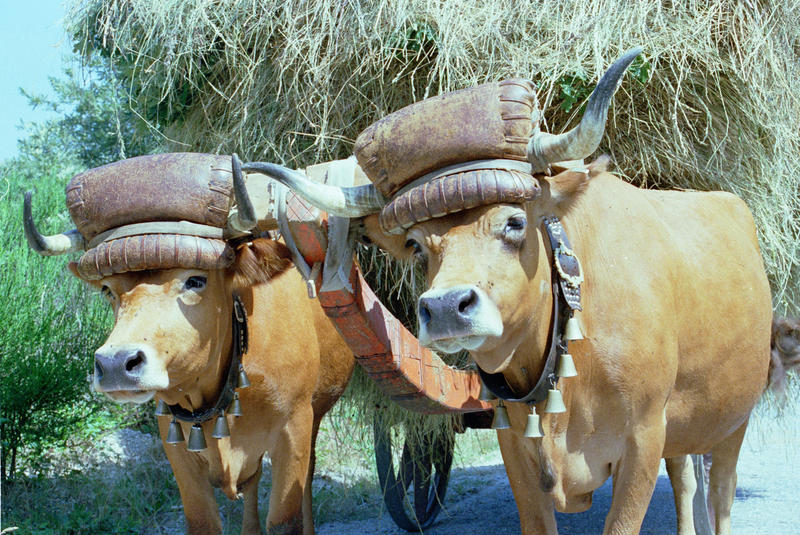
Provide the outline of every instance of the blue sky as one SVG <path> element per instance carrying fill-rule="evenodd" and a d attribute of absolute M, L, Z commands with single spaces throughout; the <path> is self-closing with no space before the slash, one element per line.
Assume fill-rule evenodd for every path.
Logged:
<path fill-rule="evenodd" d="M 24 134 L 17 127 L 21 120 L 29 121 L 45 119 L 53 114 L 31 109 L 19 91 L 19 87 L 25 88 L 28 92 L 36 94 L 50 94 L 48 76 L 59 76 L 62 71 L 62 57 L 70 52 L 71 46 L 67 40 L 62 24 L 66 9 L 62 0 L 0 0 L 0 70 L 2 77 L 0 84 L 0 161 L 16 155 L 16 140 Z"/>

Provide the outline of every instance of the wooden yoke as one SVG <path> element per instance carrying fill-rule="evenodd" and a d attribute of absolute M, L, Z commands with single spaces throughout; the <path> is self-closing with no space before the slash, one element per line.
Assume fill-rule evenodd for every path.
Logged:
<path fill-rule="evenodd" d="M 390 398 L 405 409 L 428 414 L 461 413 L 484 411 L 492 409 L 490 403 L 479 400 L 480 380 L 476 371 L 453 369 L 430 350 L 421 346 L 416 338 L 379 300 L 364 279 L 355 262 L 348 279 L 353 289 L 352 294 L 345 289 L 332 292 L 318 292 L 319 302 L 353 352 L 358 362 L 366 372 Z M 327 214 L 321 212 L 293 193 L 287 192 L 287 217 L 299 250 L 309 265 L 324 261 L 327 244 Z M 315 282 L 318 291 L 323 277 L 318 276 Z"/>

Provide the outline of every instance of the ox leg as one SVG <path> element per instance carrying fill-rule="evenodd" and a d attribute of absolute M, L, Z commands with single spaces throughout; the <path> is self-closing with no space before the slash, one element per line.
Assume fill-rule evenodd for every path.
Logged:
<path fill-rule="evenodd" d="M 263 535 L 259 518 L 258 505 L 258 488 L 262 473 L 262 462 L 259 458 L 258 468 L 256 472 L 243 486 L 241 490 L 243 498 L 243 521 L 241 531 L 242 535 Z"/>
<path fill-rule="evenodd" d="M 269 450 L 272 463 L 272 486 L 267 523 L 267 535 L 302 535 L 304 531 L 302 506 L 304 493 L 309 467 L 314 415 L 310 403 L 305 403 L 292 414 L 286 424 L 271 437 Z"/>
<path fill-rule="evenodd" d="M 736 466 L 740 450 L 747 426 L 748 420 L 742 426 L 712 449 L 712 461 L 709 482 L 709 499 L 714 510 L 715 526 L 716 535 L 729 535 L 731 527 L 730 512 L 734 500 L 737 480 Z"/>
<path fill-rule="evenodd" d="M 207 463 L 198 455 L 187 452 L 183 444 L 163 444 L 177 482 L 183 506 L 186 524 L 186 534 L 192 535 L 222 534 L 222 524 L 218 507 L 210 481 Z"/>
<path fill-rule="evenodd" d="M 693 515 L 693 501 L 697 486 L 694 474 L 694 467 L 689 454 L 676 457 L 665 459 L 666 467 L 673 491 L 677 516 L 677 535 L 695 535 Z"/>
<path fill-rule="evenodd" d="M 313 510 L 312 503 L 313 485 L 312 487 L 316 460 L 315 447 L 316 441 L 321 419 L 315 417 L 312 430 L 310 456 L 308 469 L 305 489 L 304 490 L 302 507 L 304 535 L 314 535 Z"/>
<path fill-rule="evenodd" d="M 613 490 L 611 507 L 606 519 L 603 535 L 629 535 L 638 533 L 654 489 L 658 474 L 665 436 L 665 426 L 662 418 L 658 425 L 636 428 L 626 441 L 624 453 L 613 473 Z"/>
<path fill-rule="evenodd" d="M 500 448 L 509 481 L 519 513 L 522 535 L 557 535 L 554 504 L 551 495 L 541 488 L 545 483 L 542 469 L 532 457 L 532 453 L 522 446 L 522 440 L 532 442 L 532 439 L 521 439 L 510 430 L 498 430 L 497 435 Z"/>

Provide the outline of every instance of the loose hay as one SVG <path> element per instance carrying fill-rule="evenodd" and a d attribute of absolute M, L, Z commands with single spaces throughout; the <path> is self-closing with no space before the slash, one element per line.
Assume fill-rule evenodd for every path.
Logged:
<path fill-rule="evenodd" d="M 278 161 L 294 167 L 350 155 L 356 135 L 373 121 L 412 102 L 439 93 L 515 75 L 535 80 L 549 131 L 558 133 L 577 124 L 581 105 L 604 70 L 623 50 L 643 44 L 645 60 L 635 63 L 616 95 L 601 150 L 611 154 L 622 177 L 645 187 L 728 190 L 743 197 L 753 212 L 777 310 L 785 314 L 798 314 L 800 179 L 800 33 L 796 28 L 800 7 L 798 0 L 681 2 L 597 0 L 467 0 L 460 2 L 417 0 L 377 2 L 327 0 L 283 1 L 89 0 L 73 4 L 69 20 L 84 52 L 100 49 L 130 82 L 131 106 L 166 136 L 168 149 L 244 154 L 245 158 Z M 385 268 L 377 268 L 376 277 L 389 283 L 382 296 L 411 295 L 396 288 Z"/>

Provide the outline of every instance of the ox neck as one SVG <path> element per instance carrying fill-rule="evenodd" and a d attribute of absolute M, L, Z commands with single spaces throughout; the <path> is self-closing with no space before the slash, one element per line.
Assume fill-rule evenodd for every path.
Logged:
<path fill-rule="evenodd" d="M 228 361 L 227 374 L 223 374 L 225 380 L 214 403 L 196 410 L 189 410 L 182 407 L 178 404 L 168 405 L 170 413 L 178 420 L 195 423 L 202 423 L 224 412 L 230 405 L 233 400 L 238 383 L 239 374 L 242 364 L 242 355 L 247 352 L 248 344 L 248 331 L 246 310 L 238 294 L 234 293 L 233 297 L 231 355 Z"/>
<path fill-rule="evenodd" d="M 549 389 L 554 388 L 558 381 L 555 370 L 559 354 L 567 353 L 567 342 L 564 338 L 566 324 L 575 310 L 581 310 L 580 297 L 581 268 L 573 252 L 565 230 L 556 216 L 544 217 L 542 224 L 549 239 L 553 262 L 551 268 L 552 305 L 551 326 L 547 345 L 548 349 L 544 357 L 543 371 L 534 385 L 525 395 L 519 395 L 509 384 L 502 372 L 490 374 L 478 368 L 481 379 L 490 392 L 503 401 L 534 404 L 545 400 Z"/>

